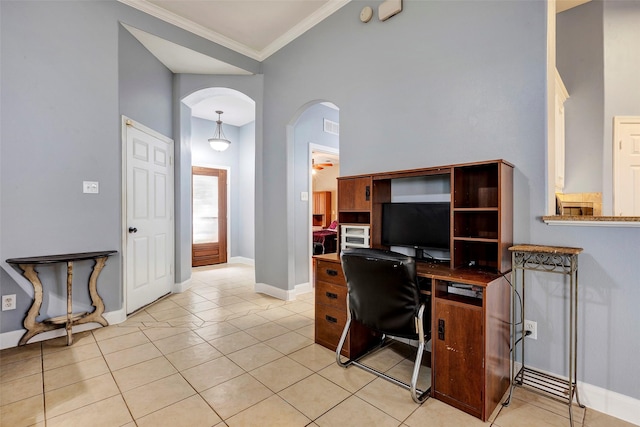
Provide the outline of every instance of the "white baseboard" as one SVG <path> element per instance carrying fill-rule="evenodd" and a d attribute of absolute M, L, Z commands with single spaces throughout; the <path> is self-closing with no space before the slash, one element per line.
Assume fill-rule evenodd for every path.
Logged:
<path fill-rule="evenodd" d="M 640 408 L 640 400 L 622 394 L 589 384 L 579 382 L 578 387 L 581 403 L 592 409 L 640 426 L 640 413 L 637 408 Z"/>
<path fill-rule="evenodd" d="M 640 400 L 590 384 L 578 381 L 578 393 L 581 403 L 589 408 L 634 424 L 640 426 L 640 414 L 637 410 L 640 406 Z M 518 372 L 522 366 L 519 362 L 515 362 L 515 371 Z M 535 368 L 541 372 L 557 377 L 557 374 Z"/>
<path fill-rule="evenodd" d="M 180 283 L 174 283 L 171 289 L 172 293 L 181 293 L 187 290 L 191 287 L 191 276 L 190 278 Z"/>
<path fill-rule="evenodd" d="M 26 331 L 26 329 L 21 329 L 19 330 L 11 331 L 0 334 L 0 349 L 4 349 L 13 347 L 17 347 L 20 340 Z M 60 337 L 65 336 L 66 332 L 64 328 L 39 333 L 29 340 L 29 343 L 33 343 Z M 108 321 L 109 325 L 113 325 L 124 322 L 126 319 L 126 310 L 123 308 L 117 311 L 105 312 L 102 316 Z M 93 322 L 76 326 L 73 327 L 73 333 L 76 333 L 88 330 L 96 329 L 103 326 Z"/>
<path fill-rule="evenodd" d="M 263 293 L 268 295 L 282 300 L 289 301 L 295 300 L 297 295 L 300 295 L 306 293 L 311 292 L 313 289 L 310 283 L 297 284 L 293 290 L 284 290 L 280 288 L 270 285 L 263 283 L 256 283 L 255 288 L 254 288 L 256 292 Z"/>
<path fill-rule="evenodd" d="M 296 285 L 295 290 L 295 296 L 300 295 L 308 293 L 313 292 L 313 287 L 311 283 L 307 282 L 308 283 L 304 283 Z"/>
<path fill-rule="evenodd" d="M 248 258 L 244 257 L 231 257 L 227 260 L 229 264 L 244 264 L 248 265 L 255 266 L 255 260 L 253 259 Z"/>

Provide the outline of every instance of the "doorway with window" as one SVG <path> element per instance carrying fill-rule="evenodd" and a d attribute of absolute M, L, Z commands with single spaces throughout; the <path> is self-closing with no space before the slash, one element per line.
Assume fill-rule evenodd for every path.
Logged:
<path fill-rule="evenodd" d="M 192 214 L 193 218 L 192 227 L 192 267 L 227 263 L 227 170 L 193 166 L 192 171 Z"/>

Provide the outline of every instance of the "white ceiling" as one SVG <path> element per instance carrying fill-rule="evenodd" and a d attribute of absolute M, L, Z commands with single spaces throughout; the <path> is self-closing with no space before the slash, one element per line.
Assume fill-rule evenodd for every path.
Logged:
<path fill-rule="evenodd" d="M 250 75 L 250 72 L 182 46 L 127 25 L 122 25 L 139 41 L 161 62 L 174 73 L 238 75 Z"/>
<path fill-rule="evenodd" d="M 556 0 L 556 13 L 559 13 L 572 8 L 588 2 L 592 0 Z"/>

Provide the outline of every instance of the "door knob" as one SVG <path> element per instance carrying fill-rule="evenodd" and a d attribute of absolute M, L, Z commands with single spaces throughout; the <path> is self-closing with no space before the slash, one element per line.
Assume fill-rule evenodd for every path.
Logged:
<path fill-rule="evenodd" d="M 136 233 L 138 231 L 137 228 L 133 227 L 129 227 L 128 229 L 129 233 Z"/>

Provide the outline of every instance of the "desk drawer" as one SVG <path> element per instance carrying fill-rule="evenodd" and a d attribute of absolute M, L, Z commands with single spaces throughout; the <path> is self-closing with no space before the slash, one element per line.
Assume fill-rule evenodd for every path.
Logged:
<path fill-rule="evenodd" d="M 316 291 L 315 298 L 316 304 L 321 304 L 340 309 L 346 312 L 346 303 L 347 287 L 321 281 L 316 281 Z"/>
<path fill-rule="evenodd" d="M 346 322 L 346 309 L 331 307 L 323 305 L 316 305 L 315 314 L 315 338 L 317 342 L 333 350 L 336 349 L 338 343 Z M 344 350 L 348 355 L 349 349 L 349 340 L 346 340 Z"/>
<path fill-rule="evenodd" d="M 327 262 L 322 260 L 317 260 L 316 271 L 316 281 L 322 281 L 344 286 L 346 287 L 346 281 L 343 273 L 342 268 L 340 263 Z"/>
<path fill-rule="evenodd" d="M 315 342 L 328 348 L 335 351 L 339 342 L 342 332 L 346 323 L 346 310 L 321 305 L 316 305 L 315 318 Z M 347 335 L 341 354 L 350 358 L 355 358 L 363 353 L 373 345 L 379 342 L 380 335 L 362 325 L 358 321 L 353 321 L 349 332 Z"/>

